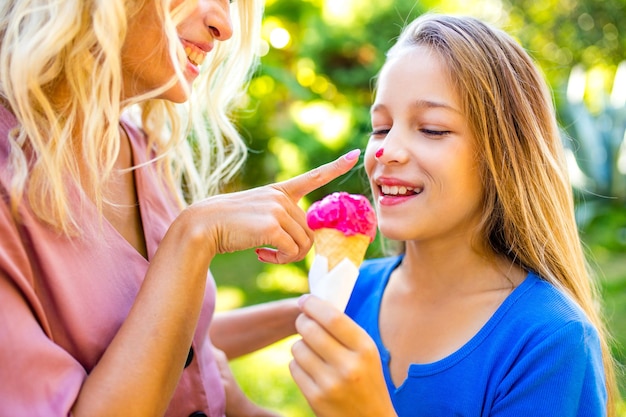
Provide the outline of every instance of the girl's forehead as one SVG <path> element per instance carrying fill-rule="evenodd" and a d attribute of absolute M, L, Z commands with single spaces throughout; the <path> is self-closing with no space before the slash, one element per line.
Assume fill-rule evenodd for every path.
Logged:
<path fill-rule="evenodd" d="M 378 85 L 383 84 L 397 84 L 404 83 L 409 80 L 413 80 L 412 84 L 418 83 L 423 84 L 425 80 L 434 81 L 438 83 L 448 83 L 447 76 L 448 70 L 445 64 L 440 57 L 429 48 L 424 46 L 413 46 L 400 49 L 388 56 L 386 61 L 382 68 L 378 78 Z"/>
<path fill-rule="evenodd" d="M 381 106 L 385 107 L 394 104 L 413 107 L 417 106 L 433 108 L 437 107 L 460 111 L 459 98 L 455 87 L 450 78 L 448 69 L 443 62 L 439 55 L 427 47 L 421 46 L 411 46 L 396 51 L 389 56 L 378 77 L 375 100 L 371 111 L 375 111 Z"/>

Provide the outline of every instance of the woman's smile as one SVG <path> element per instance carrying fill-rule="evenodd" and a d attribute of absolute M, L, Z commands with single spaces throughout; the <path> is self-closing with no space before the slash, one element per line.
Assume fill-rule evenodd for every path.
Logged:
<path fill-rule="evenodd" d="M 213 46 L 211 43 L 199 44 L 183 39 L 181 39 L 181 43 L 182 43 L 184 47 L 185 53 L 188 59 L 194 66 L 199 67 L 203 64 L 207 54 L 212 50 Z"/>

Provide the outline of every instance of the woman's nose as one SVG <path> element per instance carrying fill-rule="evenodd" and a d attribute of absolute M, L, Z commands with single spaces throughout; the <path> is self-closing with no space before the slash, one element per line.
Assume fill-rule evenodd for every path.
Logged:
<path fill-rule="evenodd" d="M 230 0 L 208 0 L 200 3 L 205 3 L 205 6 L 201 9 L 205 16 L 204 20 L 212 35 L 216 40 L 224 41 L 232 37 L 233 29 L 230 12 Z"/>

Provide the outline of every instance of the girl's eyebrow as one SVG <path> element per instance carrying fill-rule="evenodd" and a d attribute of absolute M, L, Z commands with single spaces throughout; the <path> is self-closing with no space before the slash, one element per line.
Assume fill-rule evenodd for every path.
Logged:
<path fill-rule="evenodd" d="M 444 102 L 429 100 L 418 99 L 413 102 L 409 107 L 412 109 L 427 109 L 440 108 L 452 111 L 461 114 L 460 110 Z M 381 103 L 376 103 L 370 108 L 370 113 L 373 113 L 387 109 L 385 105 Z"/>
<path fill-rule="evenodd" d="M 386 106 L 383 104 L 378 104 L 374 103 L 370 108 L 370 114 L 376 113 L 377 112 L 382 111 L 386 109 Z"/>
<path fill-rule="evenodd" d="M 424 100 L 418 99 L 409 107 L 414 108 L 420 109 L 427 108 L 429 109 L 434 108 L 441 108 L 452 111 L 458 113 L 462 113 L 458 109 L 444 102 L 435 101 L 429 100 Z"/>

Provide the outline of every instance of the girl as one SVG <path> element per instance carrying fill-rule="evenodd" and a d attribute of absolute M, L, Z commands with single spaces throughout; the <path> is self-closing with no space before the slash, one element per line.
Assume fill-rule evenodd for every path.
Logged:
<path fill-rule="evenodd" d="M 377 80 L 377 92 L 371 110 L 372 132 L 365 155 L 365 167 L 373 194 L 381 233 L 391 240 L 403 242 L 403 255 L 365 262 L 344 316 L 314 296 L 301 300 L 303 313 L 295 324 L 303 340 L 293 345 L 292 375 L 318 416 L 589 416 L 613 415 L 612 401 L 616 393 L 611 357 L 574 219 L 573 200 L 549 90 L 528 54 L 508 35 L 472 18 L 426 15 L 408 25 L 390 52 Z"/>

